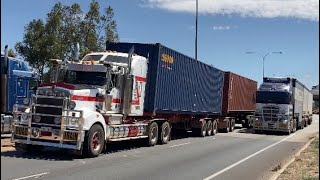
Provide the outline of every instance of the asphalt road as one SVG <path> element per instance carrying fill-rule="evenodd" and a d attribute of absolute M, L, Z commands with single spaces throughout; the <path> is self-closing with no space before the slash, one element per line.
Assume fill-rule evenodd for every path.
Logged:
<path fill-rule="evenodd" d="M 181 137 L 176 139 L 165 145 L 158 145 L 154 147 L 146 147 L 139 141 L 110 144 L 108 153 L 92 159 L 84 159 L 65 151 L 49 149 L 40 154 L 36 155 L 25 154 L 17 151 L 1 152 L 1 180 L 40 179 L 70 179 L 83 180 L 87 179 L 94 180 L 124 180 L 128 179 L 133 180 L 149 179 L 156 180 L 200 180 L 204 179 L 225 180 L 234 180 L 232 179 L 246 180 L 269 179 L 275 172 L 271 171 L 277 166 L 290 158 L 306 144 L 314 134 L 319 133 L 319 116 L 314 116 L 313 124 L 288 136 L 284 135 L 260 134 L 253 134 L 250 130 L 242 129 L 238 129 L 234 132 L 230 133 L 220 133 L 217 135 L 203 138 L 195 137 Z"/>

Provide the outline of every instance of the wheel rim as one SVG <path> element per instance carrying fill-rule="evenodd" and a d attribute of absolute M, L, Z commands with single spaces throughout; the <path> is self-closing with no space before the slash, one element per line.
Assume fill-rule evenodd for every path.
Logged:
<path fill-rule="evenodd" d="M 213 123 L 213 134 L 215 135 L 217 132 L 217 126 L 216 128 L 217 124 L 215 123 Z"/>
<path fill-rule="evenodd" d="M 163 135 L 163 140 L 166 141 L 169 137 L 169 127 L 167 124 L 165 127 L 164 125 L 163 132 L 164 132 Z"/>
<path fill-rule="evenodd" d="M 151 139 L 152 141 L 156 141 L 157 137 L 157 131 L 156 127 L 152 127 L 151 132 Z"/>
<path fill-rule="evenodd" d="M 213 123 L 209 122 L 207 128 L 207 132 L 209 136 L 212 134 L 212 124 Z"/>
<path fill-rule="evenodd" d="M 205 136 L 206 134 L 207 126 L 206 128 L 206 123 L 203 124 L 202 132 L 202 136 Z"/>
<path fill-rule="evenodd" d="M 91 144 L 92 149 L 95 151 L 99 151 L 101 147 L 101 134 L 99 132 L 95 132 L 92 137 Z"/>

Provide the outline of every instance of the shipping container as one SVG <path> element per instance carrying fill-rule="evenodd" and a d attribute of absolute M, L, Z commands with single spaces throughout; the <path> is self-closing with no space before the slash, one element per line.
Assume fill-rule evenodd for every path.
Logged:
<path fill-rule="evenodd" d="M 146 90 L 145 101 L 144 106 L 145 112 L 158 113 L 196 114 L 220 115 L 222 107 L 222 97 L 224 72 L 214 67 L 194 59 L 158 43 L 154 44 L 128 43 L 107 43 L 106 49 L 114 51 L 127 53 L 133 45 L 134 47 L 135 53 L 148 58 L 148 68 Z"/>
<path fill-rule="evenodd" d="M 223 99 L 223 108 L 222 112 L 226 115 L 230 113 L 231 113 L 254 112 L 256 107 L 256 101 L 255 97 L 257 89 L 257 82 L 253 80 L 247 78 L 236 74 L 231 72 L 225 72 L 224 78 Z"/>

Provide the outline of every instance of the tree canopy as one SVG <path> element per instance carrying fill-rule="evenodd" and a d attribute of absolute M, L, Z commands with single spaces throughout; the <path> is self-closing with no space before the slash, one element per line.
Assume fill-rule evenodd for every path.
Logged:
<path fill-rule="evenodd" d="M 46 67 L 50 68 L 49 59 L 54 59 L 71 60 L 74 56 L 76 45 L 78 42 L 80 46 L 80 57 L 91 51 L 104 50 L 106 41 L 113 42 L 119 41 L 117 30 L 117 24 L 114 18 L 114 13 L 112 7 L 108 6 L 101 11 L 100 4 L 94 0 L 90 3 L 88 12 L 83 12 L 79 4 L 75 3 L 69 6 L 63 4 L 59 2 L 55 4 L 47 15 L 46 20 L 36 19 L 33 20 L 26 25 L 23 40 L 20 42 L 16 43 L 15 48 L 18 53 L 34 68 L 42 75 Z"/>

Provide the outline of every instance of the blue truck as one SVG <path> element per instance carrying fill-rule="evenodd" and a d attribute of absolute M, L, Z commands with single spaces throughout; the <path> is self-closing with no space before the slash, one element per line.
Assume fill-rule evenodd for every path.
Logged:
<path fill-rule="evenodd" d="M 11 133 L 12 116 L 13 104 L 28 104 L 32 93 L 37 84 L 38 75 L 34 72 L 32 70 L 28 63 L 20 59 L 12 57 L 8 57 L 8 48 L 6 45 L 5 51 L 1 53 L 1 64 L 0 62 L 1 84 L 0 92 L 1 98 L 1 134 Z"/>

